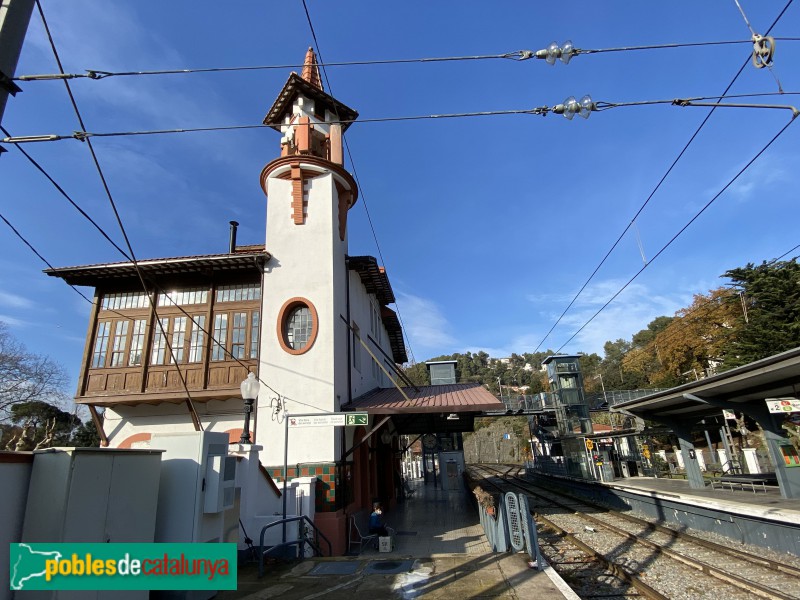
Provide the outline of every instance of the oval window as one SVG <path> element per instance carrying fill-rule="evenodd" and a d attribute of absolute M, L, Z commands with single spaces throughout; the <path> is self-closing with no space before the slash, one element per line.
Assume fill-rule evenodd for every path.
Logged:
<path fill-rule="evenodd" d="M 314 343 L 317 333 L 317 314 L 315 308 L 308 300 L 301 298 L 293 298 L 285 303 L 279 312 L 278 329 L 278 334 L 281 347 L 291 354 L 302 354 L 308 351 Z"/>

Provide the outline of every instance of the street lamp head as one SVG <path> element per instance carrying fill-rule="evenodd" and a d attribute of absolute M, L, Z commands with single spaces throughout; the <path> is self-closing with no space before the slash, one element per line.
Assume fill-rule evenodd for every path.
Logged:
<path fill-rule="evenodd" d="M 240 439 L 240 444 L 251 444 L 250 429 L 250 418 L 254 402 L 258 397 L 260 385 L 258 380 L 254 374 L 250 372 L 247 377 L 240 385 L 241 394 L 244 401 L 244 408 L 245 418 L 244 425 Z"/>
<path fill-rule="evenodd" d="M 254 374 L 250 372 L 245 380 L 241 383 L 240 387 L 242 398 L 246 400 L 249 399 L 257 399 L 260 387 L 260 383 Z"/>

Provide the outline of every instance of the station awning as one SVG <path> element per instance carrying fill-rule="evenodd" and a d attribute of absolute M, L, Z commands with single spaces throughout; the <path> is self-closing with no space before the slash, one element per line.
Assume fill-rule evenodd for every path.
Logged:
<path fill-rule="evenodd" d="M 763 404 L 766 398 L 797 397 L 800 392 L 800 347 L 736 368 L 720 374 L 636 399 L 613 406 L 610 410 L 629 413 L 642 418 L 659 421 L 663 419 L 679 419 L 694 423 L 709 416 L 718 416 L 723 408 L 748 412 L 747 406 L 753 403 Z"/>
<path fill-rule="evenodd" d="M 391 416 L 394 426 L 398 433 L 406 435 L 435 432 L 439 433 L 472 431 L 474 418 L 488 411 L 499 411 L 504 409 L 504 404 L 479 383 L 408 387 L 404 387 L 402 394 L 398 388 L 385 388 L 374 390 L 357 398 L 342 408 L 348 411 L 366 412 L 372 415 Z"/>

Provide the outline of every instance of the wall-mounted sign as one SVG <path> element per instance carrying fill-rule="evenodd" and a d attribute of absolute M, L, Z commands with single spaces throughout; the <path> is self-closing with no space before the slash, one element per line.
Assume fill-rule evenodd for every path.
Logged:
<path fill-rule="evenodd" d="M 345 415 L 340 413 L 338 414 L 323 414 L 303 416 L 288 416 L 288 425 L 290 428 L 301 427 L 320 427 L 341 426 L 345 426 Z"/>
<path fill-rule="evenodd" d="M 368 413 L 321 413 L 319 414 L 312 414 L 292 416 L 288 416 L 288 425 L 290 428 L 311 427 L 347 426 L 364 425 L 368 425 Z"/>
<path fill-rule="evenodd" d="M 768 409 L 770 413 L 783 413 L 800 412 L 800 401 L 796 398 L 768 398 L 766 401 Z"/>

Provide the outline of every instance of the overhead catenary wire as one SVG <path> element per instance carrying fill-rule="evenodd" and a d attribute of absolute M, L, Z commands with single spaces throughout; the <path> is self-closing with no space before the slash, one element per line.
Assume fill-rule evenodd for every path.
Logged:
<path fill-rule="evenodd" d="M 16 147 L 28 160 L 36 169 L 40 171 L 64 198 L 85 218 L 98 230 L 100 234 L 122 254 L 126 259 L 131 260 L 131 258 L 109 235 L 89 214 L 73 200 L 70 196 L 53 178 L 30 154 L 26 152 L 22 146 L 17 144 Z M 6 136 L 11 137 L 11 134 L 1 125 L 0 129 Z"/>
<path fill-rule="evenodd" d="M 163 327 L 146 282 L 122 222 L 101 167 L 91 143 L 87 140 L 96 167 L 128 248 L 128 252 L 123 251 L 94 220 L 70 198 L 48 173 L 26 153 L 22 152 L 37 168 L 82 215 L 93 224 L 110 243 L 127 259 L 133 264 L 142 287 L 151 305 L 156 323 L 165 342 L 165 346 L 169 353 L 187 397 L 186 401 L 192 406 L 193 420 L 197 412 L 193 407 L 191 394 L 188 389 L 185 377 L 175 356 L 169 336 Z M 41 6 L 37 0 L 36 4 L 57 63 L 60 71 L 63 72 L 62 64 Z M 14 227 L 4 216 L 3 220 L 26 245 L 51 269 L 55 269 Z M 228 355 L 246 369 L 249 367 L 232 354 L 208 331 L 203 328 L 199 328 Z M 72 105 L 81 127 L 86 128 L 68 82 L 64 82 Z M 182 313 L 191 319 L 194 325 L 198 325 L 195 319 L 169 297 L 162 288 L 153 282 L 153 287 L 172 302 Z M 307 406 L 311 405 L 283 396 L 259 377 L 259 382 L 281 398 Z M 93 305 L 93 301 L 89 299 L 73 285 L 68 284 L 86 301 Z M 121 317 L 128 318 L 128 316 L 114 311 L 109 311 Z M 202 430 L 202 423 L 197 419 L 197 424 Z"/>
<path fill-rule="evenodd" d="M 208 329 L 200 326 L 194 318 L 180 305 L 173 300 L 163 287 L 151 282 L 155 291 L 171 302 L 173 306 L 190 319 L 195 327 L 224 352 L 226 356 L 235 361 L 245 369 L 249 366 L 239 359 L 228 350 L 225 345 L 217 340 Z M 19 240 L 24 244 L 50 269 L 57 270 L 55 266 L 36 249 L 33 244 L 0 212 L 0 218 L 12 231 Z M 260 383 L 272 392 L 283 399 L 314 408 L 313 406 L 283 395 L 259 378 Z M 81 298 L 91 305 L 95 302 L 86 296 L 77 286 L 67 283 Z M 131 319 L 130 315 L 111 309 L 104 309 L 109 313 L 125 319 Z M 168 335 L 165 343 L 170 344 Z M 47 172 L 42 172 L 50 179 Z M 118 251 L 124 252 L 115 245 Z M 84 212 L 85 218 L 90 219 Z M 149 293 L 149 288 L 144 292 Z"/>
<path fill-rule="evenodd" d="M 536 347 L 534 353 L 541 347 L 574 304 L 619 244 L 638 217 L 644 210 L 679 162 L 710 119 L 717 107 L 712 107 L 673 161 L 640 207 L 584 283 Z M 728 93 L 751 60 L 748 57 L 743 63 L 723 92 L 718 98 L 726 98 Z M 771 31 L 780 20 L 791 5 L 794 0 L 789 0 L 770 26 L 767 32 Z"/>
<path fill-rule="evenodd" d="M 86 140 L 93 161 L 127 248 L 130 259 L 134 266 L 143 289 L 147 293 L 147 287 L 125 228 L 101 166 L 90 140 Z M 192 396 L 188 389 L 185 373 L 179 368 L 171 343 L 166 346 L 176 367 L 177 374 L 186 395 L 186 402 L 190 410 L 190 415 L 196 429 L 202 431 L 203 427 L 193 403 Z M 48 24 L 42 8 L 40 0 L 36 0 L 36 6 L 43 24 L 48 40 L 58 66 L 59 72 L 64 73 L 63 66 Z M 68 80 L 64 79 L 64 84 L 74 111 L 82 129 L 86 129 L 84 122 Z M 167 340 L 167 334 L 157 314 L 155 305 L 152 298 L 147 294 L 148 301 L 151 305 L 156 321 L 162 336 Z"/>
<path fill-rule="evenodd" d="M 571 335 L 569 339 L 560 346 L 556 352 L 557 354 L 568 344 L 586 327 L 615 299 L 645 270 L 696 220 L 764 153 L 795 121 L 797 115 L 793 115 L 791 119 L 771 138 L 769 142 L 758 151 L 717 194 L 716 194 L 664 245 L 658 251 L 649 262 L 648 262 L 641 268 L 604 304 L 576 331 Z"/>
<path fill-rule="evenodd" d="M 272 65 L 248 65 L 228 67 L 217 67 L 151 70 L 110 71 L 99 69 L 86 69 L 84 73 L 29 74 L 16 76 L 12 80 L 29 82 L 68 79 L 81 79 L 100 80 L 113 77 L 151 76 L 254 71 L 296 69 L 301 69 L 304 65 L 292 64 L 274 64 Z M 396 59 L 384 59 L 345 61 L 325 63 L 321 61 L 318 65 L 323 68 L 328 67 L 373 66 L 407 64 L 419 64 L 449 62 L 495 60 L 504 60 L 525 61 L 535 57 L 535 51 L 523 49 L 504 53 L 494 54 Z M 744 44 L 752 44 L 752 40 L 723 40 L 719 41 L 689 42 L 685 43 L 670 43 L 590 49 L 574 49 L 572 55 L 610 53 L 666 49 L 673 49 Z M 800 41 L 799 37 L 776 37 L 776 41 Z"/>
<path fill-rule="evenodd" d="M 691 308 L 681 309 L 681 315 L 676 314 L 673 321 L 671 322 L 649 342 L 645 345 L 632 348 L 629 352 L 636 350 L 644 351 L 648 351 L 659 344 L 670 340 L 689 324 L 688 317 L 701 314 L 706 308 L 718 306 L 718 302 L 729 300 L 738 295 L 734 293 L 729 293 L 717 297 L 705 299 L 695 307 Z M 763 262 L 767 266 L 773 265 L 794 251 L 800 248 L 800 243 L 777 257 L 772 259 L 768 262 Z"/>
<path fill-rule="evenodd" d="M 70 134 L 49 134 L 8 137 L 0 139 L 0 143 L 18 144 L 70 140 L 86 141 L 92 138 L 126 137 L 189 133 L 198 133 L 273 128 L 282 123 L 260 123 L 254 124 L 128 131 L 102 132 L 77 131 Z M 543 116 L 562 110 L 563 105 L 558 104 L 551 106 L 542 106 L 524 109 L 514 109 L 390 117 L 362 118 L 355 120 L 346 120 L 338 119 L 325 122 L 329 124 L 375 123 L 464 118 L 496 116 L 531 115 Z M 594 111 L 602 112 L 610 109 L 654 105 L 666 105 L 682 107 L 701 106 L 711 106 L 700 103 L 705 100 L 781 96 L 798 96 L 800 92 L 766 92 L 745 94 L 702 96 L 621 102 L 610 102 L 600 101 L 594 103 Z M 790 105 L 758 104 L 731 104 L 717 103 L 713 106 L 724 107 L 778 109 L 797 111 L 796 107 Z"/>
<path fill-rule="evenodd" d="M 25 245 L 41 260 L 50 268 L 54 268 L 52 264 L 31 244 L 1 212 L 0 214 L 0 218 Z M 69 284 L 71 288 L 85 300 L 91 304 L 93 302 L 73 285 Z"/>
<path fill-rule="evenodd" d="M 354 178 L 361 192 L 362 203 L 364 207 L 365 211 L 381 262 L 385 266 L 386 264 L 368 208 L 363 188 L 360 181 L 347 138 L 344 132 L 342 134 L 342 140 L 345 146 L 353 173 Z M 412 360 L 412 364 L 416 362 L 411 344 L 402 317 L 399 305 L 395 298 L 395 306 L 403 335 L 405 338 L 407 347 Z M 307 20 L 317 52 L 322 62 L 322 56 L 316 34 L 310 14 L 305 0 L 302 0 Z M 329 90 L 333 96 L 332 88 L 324 66 L 322 72 Z M 338 111 L 335 115 L 339 118 Z"/>

